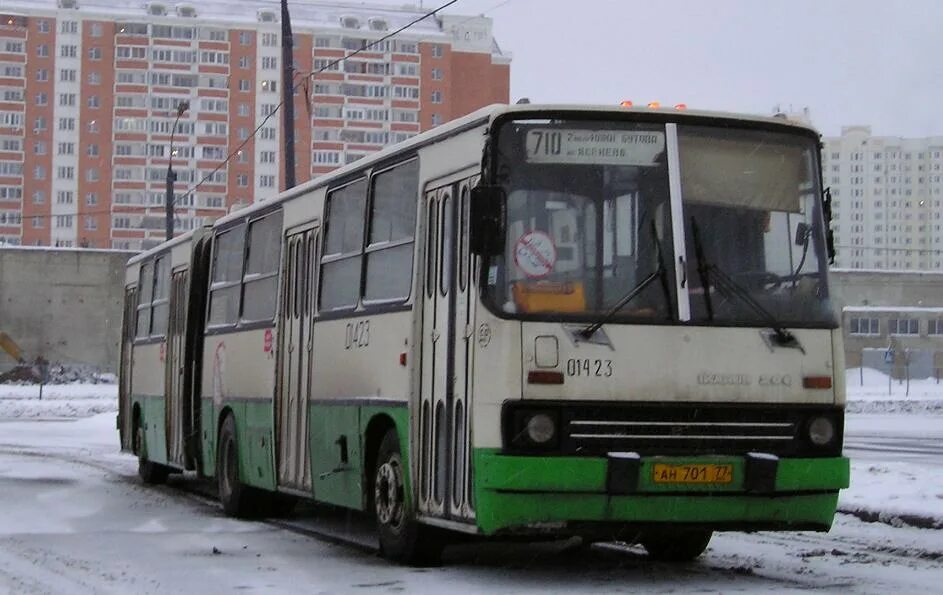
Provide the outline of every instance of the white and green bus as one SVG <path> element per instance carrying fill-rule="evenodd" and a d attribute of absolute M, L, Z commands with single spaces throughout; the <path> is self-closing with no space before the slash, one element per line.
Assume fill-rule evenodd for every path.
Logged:
<path fill-rule="evenodd" d="M 827 285 L 829 246 L 816 131 L 783 119 L 664 109 L 518 105 L 484 108 L 143 253 L 128 262 L 119 416 L 123 448 L 138 454 L 142 479 L 154 483 L 182 470 L 216 478 L 224 511 L 236 515 L 259 514 L 276 501 L 300 497 L 375 515 L 381 552 L 394 561 L 417 563 L 434 559 L 451 534 L 566 536 L 639 542 L 657 559 L 689 559 L 701 554 L 715 530 L 829 530 L 850 465 L 842 453 L 844 393 L 841 334 Z"/>

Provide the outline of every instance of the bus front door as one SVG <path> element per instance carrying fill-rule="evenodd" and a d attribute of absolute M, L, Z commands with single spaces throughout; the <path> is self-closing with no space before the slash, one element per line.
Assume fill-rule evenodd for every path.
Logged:
<path fill-rule="evenodd" d="M 419 469 L 419 509 L 423 514 L 467 521 L 473 517 L 470 489 L 470 426 L 471 388 L 469 374 L 471 353 L 469 328 L 474 328 L 468 249 L 468 194 L 473 179 L 462 179 L 426 191 L 424 204 L 426 226 L 422 324 L 422 366 L 418 434 L 417 438 Z"/>
<path fill-rule="evenodd" d="M 308 405 L 312 364 L 312 318 L 315 295 L 315 275 L 317 271 L 317 251 L 318 227 L 310 227 L 300 231 L 290 232 L 286 237 L 283 250 L 285 267 L 281 292 L 281 304 L 278 327 L 278 383 L 275 406 L 277 473 L 278 487 L 299 491 L 310 492 L 312 486 L 308 440 Z"/>

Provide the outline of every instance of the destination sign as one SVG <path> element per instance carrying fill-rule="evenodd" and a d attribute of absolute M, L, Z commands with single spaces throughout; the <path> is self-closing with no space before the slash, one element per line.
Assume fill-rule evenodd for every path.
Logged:
<path fill-rule="evenodd" d="M 528 130 L 526 138 L 526 160 L 531 163 L 591 164 L 610 165 L 653 166 L 656 158 L 664 149 L 665 143 L 664 132 L 657 131 L 598 130 L 538 128 Z"/>

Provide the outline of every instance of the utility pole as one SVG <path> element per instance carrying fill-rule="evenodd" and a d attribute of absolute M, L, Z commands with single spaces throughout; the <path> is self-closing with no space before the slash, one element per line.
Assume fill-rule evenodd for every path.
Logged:
<path fill-rule="evenodd" d="M 189 101 L 181 101 L 177 106 L 177 114 L 172 128 L 169 151 L 166 184 L 165 209 L 165 215 L 166 241 L 172 239 L 174 234 L 174 183 L 177 177 L 173 170 L 174 137 L 176 128 L 180 118 L 190 107 Z"/>
<path fill-rule="evenodd" d="M 284 147 L 284 156 L 283 161 L 284 167 L 285 189 L 295 187 L 294 120 L 294 76 L 293 39 L 287 0 L 281 0 L 282 50 L 283 125 Z"/>

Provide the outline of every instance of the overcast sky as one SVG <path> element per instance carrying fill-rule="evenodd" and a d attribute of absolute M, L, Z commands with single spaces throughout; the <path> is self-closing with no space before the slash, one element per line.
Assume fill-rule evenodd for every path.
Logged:
<path fill-rule="evenodd" d="M 943 135 L 943 0 L 509 0 L 461 0 L 447 11 L 454 14 L 485 13 L 494 19 L 494 35 L 503 49 L 513 54 L 511 69 L 511 102 L 526 96 L 533 102 L 558 102 L 615 104 L 626 98 L 636 102 L 686 103 L 688 107 L 769 114 L 775 105 L 810 108 L 813 123 L 825 135 L 837 135 L 843 125 L 870 124 L 874 134 L 897 136 Z M 404 5 L 404 0 L 369 0 L 373 3 Z M 431 9 L 445 0 L 424 0 L 423 8 Z"/>

